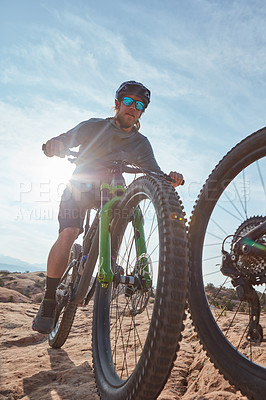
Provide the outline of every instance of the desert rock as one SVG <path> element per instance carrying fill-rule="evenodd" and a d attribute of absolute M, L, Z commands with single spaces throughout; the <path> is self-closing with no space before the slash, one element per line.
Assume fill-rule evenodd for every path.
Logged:
<path fill-rule="evenodd" d="M 14 289 L 6 289 L 6 284 L 0 288 L 0 312 L 1 320 L 0 324 L 1 336 L 0 344 L 1 348 L 1 370 L 0 399 L 47 400 L 93 400 L 99 399 L 93 376 L 91 342 L 92 304 L 78 308 L 74 323 L 68 339 L 61 349 L 53 349 L 49 347 L 47 337 L 32 331 L 31 326 L 32 320 L 39 306 L 34 300 L 34 296 L 40 289 L 35 285 L 37 281 L 43 288 L 44 276 L 39 277 L 37 273 L 31 273 L 31 277 L 23 277 L 11 275 L 16 279 L 8 281 L 20 280 L 24 279 L 25 288 L 20 281 L 16 284 L 22 290 L 31 288 L 35 294 L 21 298 L 19 291 L 16 297 Z M 242 400 L 246 399 L 218 373 L 202 349 L 196 336 L 189 318 L 187 318 L 180 348 L 170 377 L 158 400 L 175 400 L 179 399 L 188 400 Z M 13 302 L 7 301 L 12 290 Z"/>

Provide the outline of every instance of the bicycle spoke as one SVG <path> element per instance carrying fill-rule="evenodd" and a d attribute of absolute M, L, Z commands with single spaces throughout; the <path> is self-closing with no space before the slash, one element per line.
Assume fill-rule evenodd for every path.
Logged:
<path fill-rule="evenodd" d="M 259 176 L 261 183 L 261 184 L 263 188 L 265 196 L 266 198 L 266 188 L 265 186 L 263 177 L 261 171 L 259 164 L 258 160 L 257 162 L 256 160 L 256 164 L 258 171 Z"/>
<path fill-rule="evenodd" d="M 241 205 L 244 211 L 245 211 L 245 209 L 237 188 L 235 182 L 233 182 L 233 186 L 235 190 L 235 192 L 239 201 L 239 202 Z M 239 215 L 241 219 L 242 221 L 244 217 L 241 213 L 239 209 L 235 204 L 234 202 L 230 201 L 231 205 L 233 206 L 234 210 L 236 210 Z M 229 197 L 226 192 L 224 194 L 227 199 L 229 200 Z M 234 214 L 230 213 L 229 213 L 230 215 L 235 216 Z M 228 212 L 227 209 L 226 211 Z"/>
<path fill-rule="evenodd" d="M 239 211 L 238 209 L 238 213 L 239 213 L 241 217 L 239 217 L 234 214 L 227 209 L 223 207 L 219 204 L 216 206 L 218 207 L 229 215 L 232 216 L 239 221 L 242 221 L 243 219 Z M 232 202 L 231 204 L 233 204 Z M 235 206 L 234 207 L 235 209 Z"/>

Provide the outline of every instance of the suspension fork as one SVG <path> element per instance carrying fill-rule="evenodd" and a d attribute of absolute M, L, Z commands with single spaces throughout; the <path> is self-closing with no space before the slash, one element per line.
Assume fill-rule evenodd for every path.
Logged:
<path fill-rule="evenodd" d="M 144 233 L 144 220 L 142 212 L 139 206 L 137 206 L 137 207 L 134 211 L 132 219 L 132 224 L 134 228 L 135 241 L 136 247 L 136 253 L 138 257 L 147 251 L 146 247 L 146 243 Z"/>
<path fill-rule="evenodd" d="M 111 186 L 104 182 L 101 186 L 101 210 L 99 216 L 99 260 L 98 279 L 102 286 L 103 287 L 107 287 L 108 283 L 112 282 L 114 276 L 111 267 L 111 240 L 110 225 L 112 217 L 112 212 L 113 208 L 120 200 L 123 194 L 127 189 L 121 185 Z M 111 196 L 115 196 L 113 197 L 110 199 Z"/>
<path fill-rule="evenodd" d="M 132 223 L 134 230 L 137 259 L 137 264 L 136 268 L 134 272 L 136 273 L 140 272 L 141 276 L 143 271 L 145 271 L 146 283 L 148 287 L 151 285 L 151 279 L 149 265 L 145 235 L 144 230 L 144 218 L 141 210 L 139 206 L 137 206 L 133 214 Z"/>
<path fill-rule="evenodd" d="M 114 207 L 120 200 L 123 194 L 127 189 L 120 185 L 116 186 L 111 186 L 108 184 L 101 184 L 101 197 L 102 205 L 99 217 L 99 260 L 98 279 L 102 286 L 103 287 L 107 287 L 107 285 L 113 281 L 114 275 L 111 266 L 111 239 L 110 226 L 112 218 L 112 211 Z M 134 274 L 143 276 L 143 271 L 145 271 L 146 284 L 147 288 L 151 286 L 151 278 L 144 229 L 144 220 L 142 212 L 139 206 L 133 211 L 132 222 L 134 233 L 137 259 Z M 121 277 L 121 283 L 128 283 L 133 285 L 138 284 L 139 279 L 135 282 L 135 277 Z M 110 195 L 116 195 L 110 200 L 109 201 Z"/>

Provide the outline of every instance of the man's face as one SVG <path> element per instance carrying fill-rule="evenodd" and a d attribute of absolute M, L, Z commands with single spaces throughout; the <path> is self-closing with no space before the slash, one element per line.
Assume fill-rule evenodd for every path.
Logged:
<path fill-rule="evenodd" d="M 116 105 L 118 110 L 116 116 L 120 124 L 121 128 L 132 128 L 138 120 L 140 117 L 143 111 L 137 110 L 135 106 L 135 102 L 130 106 L 128 106 L 124 105 L 122 101 L 120 102 L 119 103 L 116 99 Z M 127 96 L 131 98 L 134 100 L 143 101 L 140 97 L 133 95 L 129 95 Z M 128 95 L 123 96 L 125 97 Z"/>

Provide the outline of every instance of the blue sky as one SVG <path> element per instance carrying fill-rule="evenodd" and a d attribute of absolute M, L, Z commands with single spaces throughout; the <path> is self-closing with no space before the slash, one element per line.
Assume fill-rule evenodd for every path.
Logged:
<path fill-rule="evenodd" d="M 45 158 L 40 146 L 50 138 L 68 130 L 83 120 L 93 117 L 105 117 L 113 115 L 114 93 L 121 82 L 131 79 L 143 82 L 152 92 L 152 102 L 142 119 L 141 132 L 150 139 L 157 159 L 162 169 L 167 172 L 174 169 L 183 173 L 187 184 L 178 190 L 188 215 L 204 181 L 219 159 L 234 145 L 248 134 L 265 126 L 266 95 L 266 3 L 262 0 L 197 0 L 133 1 L 37 0 L 0 0 L 0 155 L 2 167 L 0 173 L 2 235 L 0 253 L 34 263 L 44 263 L 50 248 L 57 235 L 57 210 L 63 185 L 71 175 L 72 167 L 66 160 Z"/>

